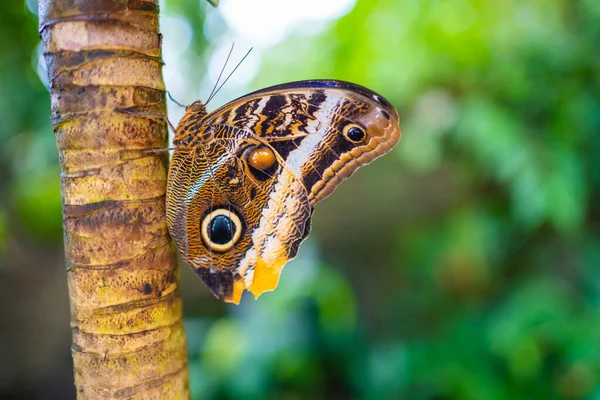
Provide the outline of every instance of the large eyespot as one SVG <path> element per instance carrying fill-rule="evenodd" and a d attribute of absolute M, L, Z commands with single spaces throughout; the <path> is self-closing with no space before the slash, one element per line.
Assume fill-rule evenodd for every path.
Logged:
<path fill-rule="evenodd" d="M 242 232 L 242 224 L 240 218 L 232 211 L 225 209 L 217 209 L 205 216 L 201 224 L 201 233 L 203 241 L 209 249 L 218 252 L 222 252 L 230 250 L 239 239 Z"/>
<path fill-rule="evenodd" d="M 366 135 L 363 129 L 357 125 L 353 124 L 347 124 L 343 129 L 343 133 L 346 138 L 350 141 L 356 143 L 360 142 L 364 139 Z"/>
<path fill-rule="evenodd" d="M 253 148 L 246 153 L 246 158 L 250 171 L 254 177 L 260 181 L 264 181 L 273 177 L 277 170 L 278 166 L 277 159 L 274 152 L 270 147 L 263 146 Z"/>

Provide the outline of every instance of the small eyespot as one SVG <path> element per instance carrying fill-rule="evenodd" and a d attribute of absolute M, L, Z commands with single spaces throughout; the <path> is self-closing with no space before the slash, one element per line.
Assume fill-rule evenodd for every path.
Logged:
<path fill-rule="evenodd" d="M 201 233 L 203 241 L 210 250 L 218 252 L 222 252 L 230 250 L 240 238 L 242 230 L 242 223 L 238 216 L 232 211 L 225 209 L 217 209 L 204 217 L 201 224 Z"/>
<path fill-rule="evenodd" d="M 274 177 L 278 169 L 278 162 L 274 150 L 267 146 L 261 146 L 248 149 L 245 153 L 246 154 L 245 158 L 248 166 L 249 171 L 253 177 L 260 181 L 265 181 Z"/>
<path fill-rule="evenodd" d="M 272 167 L 276 162 L 276 158 L 273 152 L 270 148 L 266 147 L 258 147 L 251 152 L 248 157 L 248 163 L 253 167 L 259 170 L 263 171 L 268 169 Z"/>
<path fill-rule="evenodd" d="M 344 127 L 343 132 L 344 136 L 349 140 L 356 143 L 361 142 L 365 137 L 366 136 L 364 130 L 358 126 L 354 124 L 349 124 Z"/>

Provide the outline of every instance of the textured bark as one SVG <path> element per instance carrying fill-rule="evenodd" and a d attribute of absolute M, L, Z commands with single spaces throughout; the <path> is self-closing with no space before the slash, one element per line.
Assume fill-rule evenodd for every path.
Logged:
<path fill-rule="evenodd" d="M 72 316 L 74 369 L 78 398 L 114 398 L 173 399 L 189 397 L 185 338 L 178 287 L 178 273 L 174 248 L 168 235 L 165 218 L 165 197 L 167 160 L 165 155 L 143 156 L 141 149 L 165 147 L 167 134 L 166 121 L 151 115 L 165 115 L 165 90 L 161 72 L 160 36 L 158 32 L 158 0 L 39 0 L 40 32 L 44 46 L 52 99 L 52 118 L 60 157 L 66 257 Z"/>

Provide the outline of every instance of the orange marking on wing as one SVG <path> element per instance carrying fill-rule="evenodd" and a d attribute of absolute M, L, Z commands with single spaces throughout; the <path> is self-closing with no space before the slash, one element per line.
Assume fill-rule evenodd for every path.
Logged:
<path fill-rule="evenodd" d="M 249 288 L 256 300 L 263 292 L 273 291 L 277 287 L 282 269 L 288 260 L 287 258 L 281 258 L 277 260 L 270 267 L 263 259 L 259 258 L 257 261 L 254 271 L 254 278 L 252 283 Z"/>
<path fill-rule="evenodd" d="M 233 303 L 234 304 L 239 305 L 242 295 L 245 289 L 245 284 L 242 278 L 238 280 L 234 281 L 232 294 L 230 298 L 225 298 L 224 301 L 229 303 Z"/>

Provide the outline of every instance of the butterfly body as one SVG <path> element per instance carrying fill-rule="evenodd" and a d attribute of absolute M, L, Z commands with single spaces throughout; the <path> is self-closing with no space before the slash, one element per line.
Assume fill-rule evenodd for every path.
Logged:
<path fill-rule="evenodd" d="M 382 97 L 361 86 L 339 81 L 300 81 L 272 87 L 249 94 L 227 104 L 208 114 L 200 101 L 189 106 L 177 128 L 167 190 L 167 221 L 171 234 L 183 257 L 216 295 L 237 304 L 243 291 L 247 289 L 257 296 L 276 287 L 283 265 L 296 255 L 299 246 L 309 233 L 311 214 L 316 203 L 329 195 L 339 183 L 353 174 L 355 170 L 390 150 L 400 138 L 399 118 L 395 109 Z"/>

